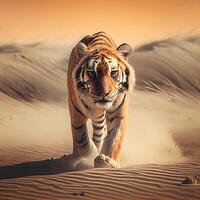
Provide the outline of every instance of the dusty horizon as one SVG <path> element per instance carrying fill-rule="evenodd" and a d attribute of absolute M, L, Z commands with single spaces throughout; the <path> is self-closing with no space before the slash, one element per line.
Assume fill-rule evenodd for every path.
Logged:
<path fill-rule="evenodd" d="M 158 39 L 165 38 L 171 35 L 184 34 L 192 32 L 199 32 L 200 28 L 200 15 L 199 11 L 200 7 L 200 0 L 184 1 L 184 4 L 181 0 L 169 1 L 155 0 L 147 3 L 145 0 L 137 1 L 126 0 L 122 2 L 108 1 L 110 2 L 102 1 L 100 5 L 90 0 L 64 1 L 65 0 L 53 1 L 49 1 L 45 0 L 41 2 L 37 1 L 28 1 L 22 0 L 18 1 L 14 0 L 9 0 L 7 1 L 0 1 L 0 32 L 1 42 L 28 42 L 42 40 L 65 41 L 73 45 L 78 39 L 87 34 L 91 34 L 98 31 L 103 30 L 112 36 L 118 43 L 125 41 L 135 45 Z"/>

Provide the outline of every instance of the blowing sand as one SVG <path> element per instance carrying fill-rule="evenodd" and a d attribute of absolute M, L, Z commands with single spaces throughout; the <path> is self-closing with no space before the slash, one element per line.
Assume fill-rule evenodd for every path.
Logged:
<path fill-rule="evenodd" d="M 136 69 L 136 74 L 138 78 L 137 89 L 130 97 L 129 124 L 127 135 L 123 147 L 121 159 L 121 169 L 85 169 L 80 171 L 74 171 L 71 161 L 74 159 L 66 155 L 66 161 L 61 163 L 63 154 L 68 155 L 72 152 L 72 141 L 69 117 L 66 100 L 67 93 L 66 88 L 66 70 L 67 60 L 64 47 L 56 48 L 51 48 L 41 44 L 29 45 L 10 45 L 0 48 L 0 134 L 0 200 L 23 199 L 92 199 L 102 200 L 111 199 L 127 200 L 132 199 L 200 199 L 200 185 L 180 185 L 186 176 L 195 176 L 200 175 L 200 117 L 198 91 L 199 87 L 198 83 L 199 79 L 197 72 L 200 68 L 198 61 L 198 50 L 191 54 L 193 58 L 190 62 L 191 72 L 194 67 L 194 80 L 187 80 L 187 71 L 185 65 L 191 58 L 179 47 L 181 43 L 187 49 L 188 45 L 194 44 L 192 49 L 199 45 L 198 40 L 187 43 L 185 39 L 173 39 L 173 43 L 168 41 L 160 41 L 147 49 L 148 45 L 136 51 L 132 58 Z M 177 60 L 177 68 L 172 64 L 169 54 L 173 48 L 178 48 L 178 52 L 185 55 L 186 60 L 184 62 Z M 166 59 L 168 64 L 160 64 L 158 61 L 160 57 L 156 52 L 162 52 Z M 140 72 L 148 66 L 151 73 L 144 76 Z M 174 83 L 169 86 L 162 82 L 162 76 Z M 183 65 L 182 74 L 173 74 Z M 173 76 L 167 76 L 165 69 L 171 70 Z M 63 170 L 57 170 L 61 165 L 65 165 Z M 153 63 L 156 59 L 157 67 Z M 162 51 L 158 49 L 155 45 L 159 46 Z M 58 161 L 51 158 L 60 158 Z M 155 83 L 159 88 L 153 87 Z M 48 50 L 43 55 L 44 49 Z"/>

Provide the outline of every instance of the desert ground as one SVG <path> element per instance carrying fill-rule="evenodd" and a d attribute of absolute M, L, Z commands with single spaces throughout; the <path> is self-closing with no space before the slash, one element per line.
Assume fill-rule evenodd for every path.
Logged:
<path fill-rule="evenodd" d="M 0 200 L 42 200 L 47 199 L 58 200 L 65 199 L 116 200 L 143 199 L 162 200 L 171 199 L 179 200 L 200 199 L 200 180 L 195 177 L 200 176 L 200 36 L 178 36 L 148 43 L 134 48 L 130 61 L 135 70 L 137 81 L 135 91 L 130 94 L 129 117 L 128 131 L 123 146 L 121 158 L 121 167 L 117 169 L 100 169 L 84 166 L 78 170 L 73 168 L 71 163 L 73 159 L 70 155 L 72 151 L 72 141 L 69 114 L 67 104 L 66 73 L 69 54 L 72 47 L 65 45 L 58 45 L 41 42 L 29 44 L 0 44 Z M 189 176 L 196 178 L 196 184 L 181 184 Z"/>

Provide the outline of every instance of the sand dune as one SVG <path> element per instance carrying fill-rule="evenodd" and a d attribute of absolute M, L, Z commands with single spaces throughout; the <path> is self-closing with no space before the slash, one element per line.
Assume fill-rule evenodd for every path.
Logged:
<path fill-rule="evenodd" d="M 165 199 L 194 199 L 198 200 L 200 196 L 199 186 L 195 185 L 194 186 L 182 185 L 179 183 L 190 173 L 194 174 L 199 174 L 199 162 L 194 161 L 189 163 L 176 164 L 172 165 L 142 165 L 132 166 L 125 168 L 112 170 L 108 169 L 101 169 L 89 170 L 77 172 L 65 173 L 47 176 L 39 176 L 16 179 L 4 180 L 0 180 L 0 185 L 2 186 L 0 189 L 1 195 L 0 199 L 68 199 L 96 199 L 100 200 L 111 199 L 115 199 L 119 200 L 126 199 L 152 199 L 156 200 Z"/>
<path fill-rule="evenodd" d="M 9 96 L 15 99 L 25 101 L 33 101 L 35 100 L 52 102 L 59 101 L 63 101 L 66 97 L 66 75 L 65 73 L 67 64 L 66 60 L 66 56 L 63 49 L 58 49 L 55 47 L 50 48 L 40 43 L 29 45 L 21 45 L 17 44 L 1 46 L 0 51 L 0 91 Z"/>
<path fill-rule="evenodd" d="M 197 34 L 197 36 L 179 37 L 169 38 L 164 40 L 158 41 L 153 42 L 136 48 L 131 58 L 131 61 L 136 70 L 137 86 L 140 90 L 145 88 L 148 90 L 161 92 L 174 97 L 175 99 L 186 100 L 198 103 L 200 102 L 199 96 L 200 90 L 200 38 Z"/>
<path fill-rule="evenodd" d="M 120 169 L 89 169 L 80 171 L 68 172 L 75 170 L 72 165 L 73 158 L 68 156 L 62 158 L 63 154 L 70 155 L 72 150 L 72 143 L 70 125 L 66 99 L 67 94 L 66 87 L 66 73 L 68 56 L 67 45 L 59 46 L 51 46 L 40 42 L 31 45 L 13 44 L 0 46 L 0 186 L 0 200 L 23 199 L 97 199 L 101 200 L 112 199 L 200 199 L 200 185 L 180 185 L 186 176 L 200 176 L 200 127 L 199 123 L 200 117 L 199 105 L 200 79 L 200 36 L 181 38 L 170 38 L 162 41 L 158 41 L 135 48 L 131 61 L 135 67 L 137 81 L 136 90 L 131 96 L 129 114 L 129 125 L 127 135 L 123 146 Z"/>

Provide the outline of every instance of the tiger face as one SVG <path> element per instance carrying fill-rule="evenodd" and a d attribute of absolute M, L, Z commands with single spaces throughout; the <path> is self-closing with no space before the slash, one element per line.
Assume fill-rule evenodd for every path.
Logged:
<path fill-rule="evenodd" d="M 89 94 L 93 100 L 95 104 L 99 107 L 105 107 L 107 108 L 111 106 L 119 93 L 120 81 L 123 77 L 123 74 L 118 62 L 117 58 L 107 55 L 101 54 L 95 56 L 91 58 L 86 66 L 86 77 L 89 89 Z"/>
<path fill-rule="evenodd" d="M 111 107 L 117 98 L 119 94 L 123 93 L 128 91 L 130 70 L 127 66 L 126 57 L 121 55 L 119 56 L 113 54 L 106 51 L 101 51 L 96 53 L 87 57 L 86 58 L 83 63 L 80 64 L 81 68 L 77 70 L 76 79 L 79 91 L 86 104 L 89 104 L 90 106 L 94 105 L 98 107 L 104 108 L 106 109 Z"/>

